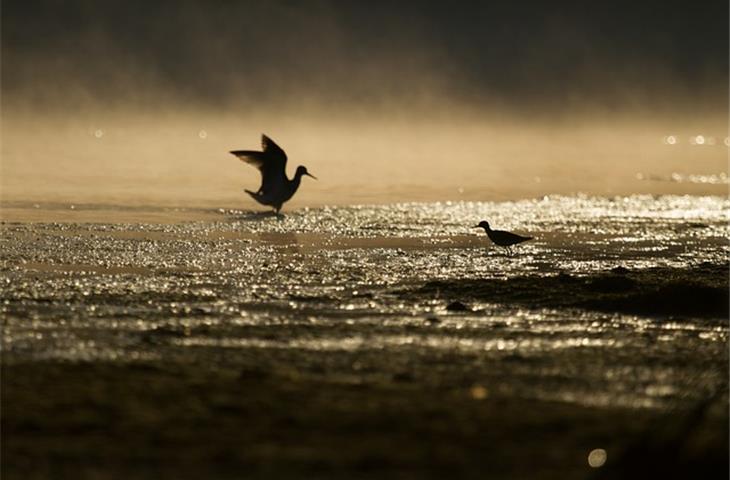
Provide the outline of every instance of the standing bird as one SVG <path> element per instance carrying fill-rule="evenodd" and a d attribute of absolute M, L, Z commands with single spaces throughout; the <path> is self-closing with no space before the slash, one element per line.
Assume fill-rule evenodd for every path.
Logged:
<path fill-rule="evenodd" d="M 479 224 L 474 226 L 473 228 L 484 228 L 490 240 L 495 244 L 506 249 L 509 254 L 512 254 L 511 246 L 533 239 L 533 237 L 527 237 L 518 235 L 510 232 L 498 230 L 492 230 L 488 222 L 482 220 Z"/>
<path fill-rule="evenodd" d="M 309 174 L 305 166 L 298 166 L 293 179 L 288 179 L 286 175 L 286 167 L 287 157 L 284 151 L 272 140 L 262 133 L 262 151 L 238 150 L 229 152 L 243 161 L 254 166 L 260 170 L 262 177 L 262 182 L 257 192 L 245 190 L 251 197 L 261 204 L 273 207 L 277 215 L 285 202 L 290 200 L 299 187 L 302 175 L 306 175 L 316 179 L 313 175 Z"/>

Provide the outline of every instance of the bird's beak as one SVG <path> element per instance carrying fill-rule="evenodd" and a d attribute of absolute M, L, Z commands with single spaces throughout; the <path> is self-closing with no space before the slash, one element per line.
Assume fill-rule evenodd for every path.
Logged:
<path fill-rule="evenodd" d="M 316 178 L 315 176 L 308 173 L 304 174 L 306 175 L 316 180 L 317 180 L 317 176 Z"/>

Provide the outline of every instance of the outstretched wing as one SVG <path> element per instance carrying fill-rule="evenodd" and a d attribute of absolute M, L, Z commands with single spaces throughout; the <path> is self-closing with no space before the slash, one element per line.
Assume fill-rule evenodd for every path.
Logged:
<path fill-rule="evenodd" d="M 262 182 L 258 192 L 263 194 L 270 191 L 286 181 L 285 169 L 287 158 L 285 153 L 275 142 L 265 135 L 262 135 L 262 146 L 264 151 L 241 150 L 231 151 L 229 152 L 244 162 L 250 164 L 260 170 L 262 177 Z"/>
<path fill-rule="evenodd" d="M 262 134 L 261 142 L 263 151 L 282 164 L 282 169 L 285 169 L 287 157 L 283 149 L 282 149 L 270 138 L 266 135 Z"/>
<path fill-rule="evenodd" d="M 247 150 L 237 150 L 235 151 L 230 151 L 230 153 L 236 156 L 242 161 L 251 165 L 261 170 L 265 164 L 266 160 L 264 152 Z"/>

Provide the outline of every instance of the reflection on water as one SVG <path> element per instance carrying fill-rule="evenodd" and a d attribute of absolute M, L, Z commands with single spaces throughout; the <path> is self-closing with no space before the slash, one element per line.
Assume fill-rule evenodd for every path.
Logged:
<path fill-rule="evenodd" d="M 59 358 L 81 360 L 101 359 L 124 362 L 148 359 L 186 358 L 245 365 L 248 361 L 273 370 L 285 368 L 299 375 L 320 375 L 323 370 L 333 379 L 387 381 L 405 376 L 416 381 L 469 389 L 471 397 L 514 396 L 601 405 L 660 407 L 699 398 L 727 384 L 727 320 L 683 315 L 671 319 L 562 308 L 532 308 L 505 302 L 470 302 L 452 307 L 450 298 L 438 291 L 413 297 L 400 294 L 435 280 L 504 279 L 520 276 L 586 275 L 618 268 L 638 270 L 661 266 L 688 271 L 703 263 L 727 264 L 730 201 L 717 197 L 634 196 L 617 198 L 555 197 L 504 203 L 441 203 L 308 209 L 288 213 L 284 219 L 264 215 L 254 219 L 236 211 L 208 212 L 213 220 L 162 224 L 80 223 L 5 223 L 2 232 L 3 345 L 6 362 Z M 496 227 L 537 237 L 512 257 L 502 254 L 469 227 L 484 218 Z M 588 458 L 592 466 L 601 462 L 599 448 Z"/>

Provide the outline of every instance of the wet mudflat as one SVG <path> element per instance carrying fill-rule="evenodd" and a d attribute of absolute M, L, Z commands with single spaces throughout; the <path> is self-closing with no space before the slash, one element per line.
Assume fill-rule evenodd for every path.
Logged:
<path fill-rule="evenodd" d="M 238 477 L 351 477 L 580 478 L 643 472 L 726 478 L 728 453 L 727 382 L 728 200 L 717 197 L 632 197 L 615 198 L 559 197 L 508 203 L 447 203 L 305 209 L 288 213 L 285 218 L 234 210 L 178 212 L 169 223 L 124 223 L 91 219 L 101 207 L 79 205 L 66 223 L 5 221 L 2 231 L 3 367 L 3 475 L 7 478 Z M 490 246 L 482 232 L 468 228 L 480 219 L 489 219 L 493 226 L 536 236 L 511 257 Z M 591 469 L 586 458 L 596 448 L 607 451 L 605 465 Z"/>

